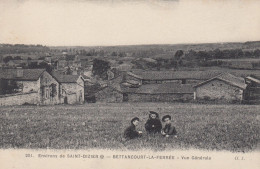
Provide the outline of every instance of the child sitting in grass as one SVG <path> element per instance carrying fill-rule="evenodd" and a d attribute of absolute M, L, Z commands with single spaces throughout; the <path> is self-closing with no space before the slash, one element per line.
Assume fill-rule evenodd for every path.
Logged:
<path fill-rule="evenodd" d="M 150 110 L 149 118 L 145 124 L 145 128 L 147 132 L 147 133 L 151 134 L 160 133 L 162 129 L 162 124 L 159 118 L 159 117 L 158 113 L 151 111 Z"/>
<path fill-rule="evenodd" d="M 175 128 L 171 123 L 171 116 L 169 115 L 165 115 L 164 117 L 163 115 L 162 121 L 166 123 L 164 128 L 162 129 L 161 134 L 166 137 L 175 136 L 173 137 L 177 138 L 177 132 Z"/>
<path fill-rule="evenodd" d="M 131 120 L 131 125 L 127 128 L 126 129 L 124 133 L 124 140 L 134 139 L 140 137 L 141 137 L 142 133 L 142 131 L 138 131 L 136 130 L 136 126 L 138 126 L 139 121 L 140 121 L 138 117 L 136 117 Z"/>

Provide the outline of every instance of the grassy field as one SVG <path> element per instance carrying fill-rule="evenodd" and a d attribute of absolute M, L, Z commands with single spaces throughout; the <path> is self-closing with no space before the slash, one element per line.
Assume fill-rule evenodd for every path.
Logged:
<path fill-rule="evenodd" d="M 260 105 L 210 105 L 155 103 L 126 103 L 122 104 L 91 104 L 68 106 L 70 105 L 44 106 L 32 106 L 0 107 L 0 148 L 23 148 L 80 149 L 86 149 L 93 148 L 102 149 L 133 150 L 148 149 L 158 151 L 162 150 L 187 149 L 194 148 L 204 150 L 225 150 L 237 152 L 246 152 L 258 149 L 257 146 L 260 142 L 259 135 L 260 127 L 259 123 L 260 117 Z M 159 135 L 153 136 L 147 136 L 144 130 L 144 124 L 148 117 L 148 110 L 158 111 L 161 117 L 166 114 L 172 115 L 174 123 L 178 133 L 178 138 L 166 139 Z M 122 142 L 122 134 L 125 128 L 130 124 L 130 120 L 137 115 L 141 120 L 139 128 L 144 132 L 143 138 Z"/>

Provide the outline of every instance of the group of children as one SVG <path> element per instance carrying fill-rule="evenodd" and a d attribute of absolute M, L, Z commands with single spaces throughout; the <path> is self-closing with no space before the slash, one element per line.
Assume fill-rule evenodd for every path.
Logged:
<path fill-rule="evenodd" d="M 175 128 L 171 123 L 171 117 L 170 115 L 166 115 L 162 117 L 162 121 L 165 122 L 165 126 L 163 127 L 162 128 L 162 124 L 159 118 L 159 114 L 153 111 L 150 111 L 149 118 L 145 124 L 146 133 L 151 134 L 161 133 L 163 136 L 168 137 L 172 136 L 177 137 L 177 133 Z M 136 125 L 137 127 L 140 120 L 138 117 L 136 117 L 131 120 L 131 125 L 125 130 L 124 134 L 124 138 L 127 140 L 137 138 L 142 136 L 142 131 L 137 131 L 136 129 Z"/>

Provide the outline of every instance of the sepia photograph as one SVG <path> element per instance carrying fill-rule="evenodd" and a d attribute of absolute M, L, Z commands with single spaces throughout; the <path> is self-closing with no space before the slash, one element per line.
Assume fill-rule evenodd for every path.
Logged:
<path fill-rule="evenodd" d="M 39 0 L 0 0 L 0 168 L 106 168 L 154 168 L 175 166 L 179 168 L 260 168 L 260 19 L 260 2 L 256 0 L 193 0 Z"/>

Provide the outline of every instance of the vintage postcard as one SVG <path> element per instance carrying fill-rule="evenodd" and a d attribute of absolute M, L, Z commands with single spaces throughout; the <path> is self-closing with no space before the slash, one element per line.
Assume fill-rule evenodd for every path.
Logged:
<path fill-rule="evenodd" d="M 241 168 L 260 169 L 260 163 L 260 9 L 260 1 L 256 0 L 85 0 L 0 0 L 0 169 L 40 169 L 53 168 L 57 169 L 88 168 L 92 169 L 103 168 L 123 169 L 196 168 Z"/>

